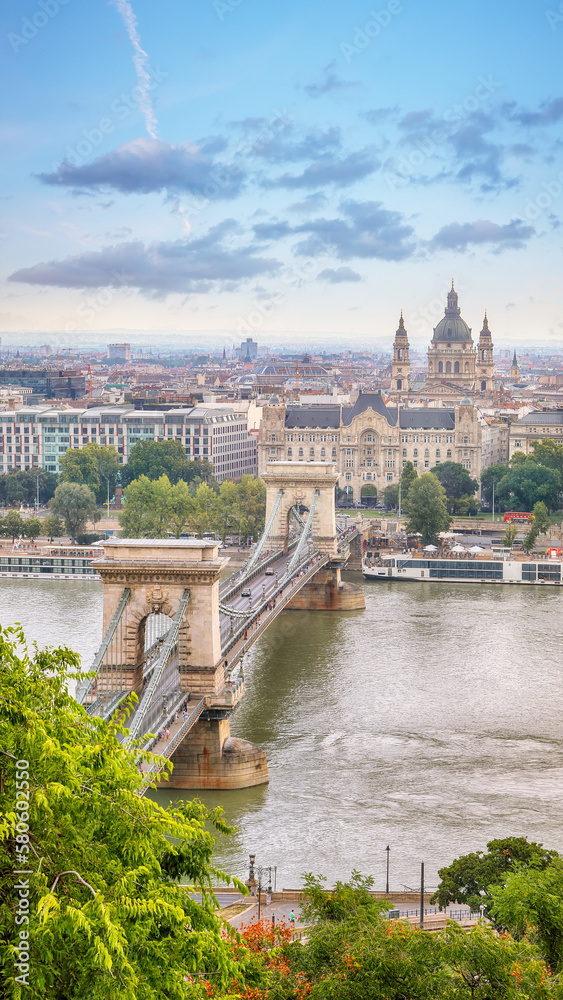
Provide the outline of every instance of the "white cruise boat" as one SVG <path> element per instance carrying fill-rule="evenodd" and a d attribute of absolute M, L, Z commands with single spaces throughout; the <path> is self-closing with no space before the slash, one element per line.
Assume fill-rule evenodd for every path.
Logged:
<path fill-rule="evenodd" d="M 425 552 L 407 553 L 383 553 L 367 550 L 362 563 L 362 571 L 365 579 L 382 580 L 393 579 L 426 582 L 446 582 L 451 581 L 473 583 L 500 584 L 524 584 L 562 586 L 562 561 L 559 549 L 552 549 L 548 558 L 535 558 L 500 550 L 496 552 L 488 551 L 472 555 L 467 553 L 461 558 L 456 554 L 438 553 L 432 556 Z"/>

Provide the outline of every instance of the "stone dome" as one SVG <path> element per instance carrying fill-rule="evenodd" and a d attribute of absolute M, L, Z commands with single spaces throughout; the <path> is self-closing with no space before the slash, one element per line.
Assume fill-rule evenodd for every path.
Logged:
<path fill-rule="evenodd" d="M 458 304 L 458 296 L 453 287 L 452 281 L 452 288 L 448 295 L 447 304 L 444 317 L 437 325 L 434 331 L 432 340 L 433 344 L 448 342 L 463 342 L 472 344 L 471 330 L 465 321 L 461 318 L 460 311 Z"/>

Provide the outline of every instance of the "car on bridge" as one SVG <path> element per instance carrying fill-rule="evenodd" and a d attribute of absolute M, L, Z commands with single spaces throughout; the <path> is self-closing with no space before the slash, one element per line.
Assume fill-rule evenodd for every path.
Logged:
<path fill-rule="evenodd" d="M 275 572 L 273 568 L 269 567 L 265 570 L 265 575 L 269 576 L 273 576 Z"/>
<path fill-rule="evenodd" d="M 241 592 L 241 596 L 246 597 L 251 597 L 251 589 L 247 587 L 248 588 L 244 588 Z"/>

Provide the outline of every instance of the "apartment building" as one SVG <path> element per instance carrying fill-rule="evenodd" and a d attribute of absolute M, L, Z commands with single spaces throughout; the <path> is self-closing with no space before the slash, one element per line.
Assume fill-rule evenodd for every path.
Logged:
<path fill-rule="evenodd" d="M 206 458 L 212 464 L 216 478 L 238 481 L 246 474 L 257 475 L 257 443 L 255 435 L 249 433 L 246 414 L 231 407 L 216 407 L 200 406 L 159 411 L 143 411 L 130 406 L 113 406 L 93 407 L 85 410 L 55 409 L 44 406 L 35 406 L 0 412 L 0 475 L 15 469 L 30 469 L 40 466 L 53 473 L 60 472 L 59 460 L 68 448 L 80 448 L 92 442 L 116 448 L 122 464 L 126 464 L 132 447 L 140 441 L 181 440 L 188 459 Z"/>

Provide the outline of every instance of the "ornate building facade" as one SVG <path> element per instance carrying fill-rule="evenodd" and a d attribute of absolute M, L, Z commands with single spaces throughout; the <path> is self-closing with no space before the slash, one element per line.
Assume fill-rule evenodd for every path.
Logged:
<path fill-rule="evenodd" d="M 268 461 L 324 461 L 336 464 L 339 475 L 338 485 L 351 491 L 355 500 L 360 500 L 362 487 L 372 485 L 380 491 L 398 480 L 407 461 L 412 461 L 419 474 L 429 471 L 442 461 L 460 462 L 474 478 L 479 478 L 481 467 L 482 426 L 475 408 L 467 397 L 451 408 L 431 408 L 411 409 L 386 405 L 381 393 L 360 393 L 352 406 L 332 405 L 286 405 L 276 401 L 264 406 L 259 435 L 259 475 L 264 474 Z"/>
<path fill-rule="evenodd" d="M 493 344 L 486 313 L 476 347 L 474 343 L 471 329 L 461 316 L 457 293 L 452 280 L 452 287 L 448 294 L 444 316 L 434 329 L 431 343 L 428 350 L 428 368 L 426 380 L 422 390 L 434 396 L 460 396 L 479 393 L 487 394 L 494 391 Z M 408 394 L 412 387 L 409 357 L 409 344 L 402 316 L 394 340 L 393 351 L 391 393 L 396 394 Z"/>

